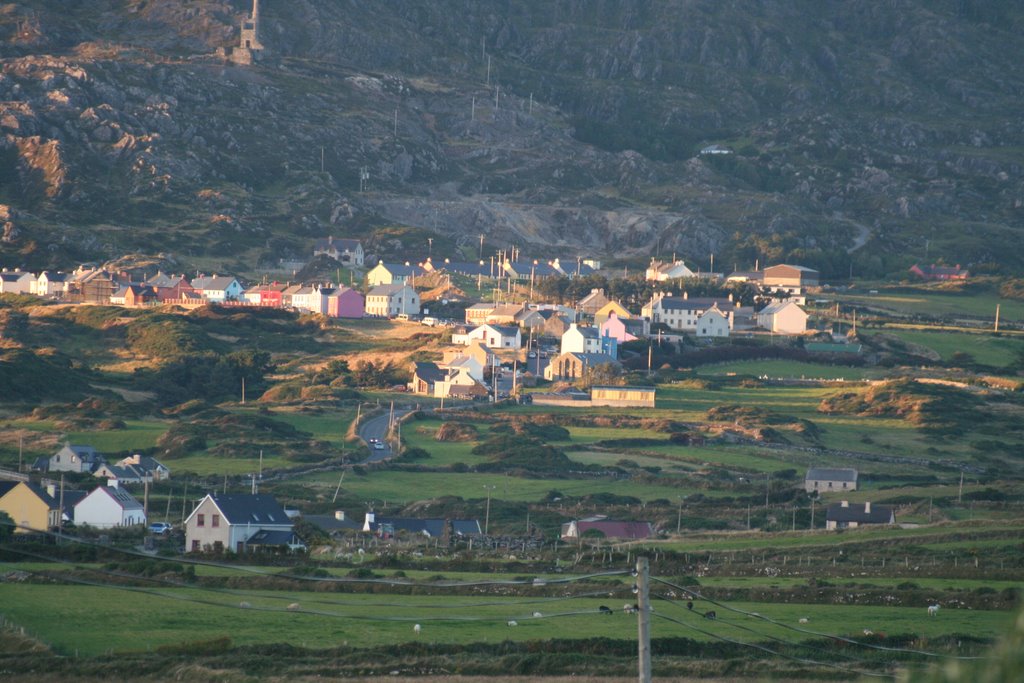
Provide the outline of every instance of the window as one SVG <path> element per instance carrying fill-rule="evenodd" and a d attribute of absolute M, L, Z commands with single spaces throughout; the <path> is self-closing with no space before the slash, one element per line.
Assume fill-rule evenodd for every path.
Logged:
<path fill-rule="evenodd" d="M 211 522 L 211 526 L 216 528 L 220 526 L 220 515 L 216 514 L 213 514 L 212 517 Z"/>
<path fill-rule="evenodd" d="M 204 527 L 205 525 L 205 515 L 201 513 L 197 515 L 197 527 Z"/>
<path fill-rule="evenodd" d="M 194 540 L 192 541 L 191 550 L 193 552 L 199 552 L 200 548 L 200 541 L 198 540 Z"/>

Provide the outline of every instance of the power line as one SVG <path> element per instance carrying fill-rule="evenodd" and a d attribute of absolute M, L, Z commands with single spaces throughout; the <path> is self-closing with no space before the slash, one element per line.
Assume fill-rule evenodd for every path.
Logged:
<path fill-rule="evenodd" d="M 881 651 L 911 654 L 918 654 L 929 657 L 963 660 L 971 660 L 988 659 L 987 657 L 977 656 L 966 656 L 946 654 L 908 648 L 891 647 L 867 643 L 847 637 L 797 627 L 772 619 L 761 614 L 740 609 L 704 596 L 698 592 L 678 585 L 657 577 L 651 577 L 651 580 L 671 587 L 688 594 L 693 597 L 710 603 L 721 608 L 770 623 L 783 628 L 810 635 L 826 638 Z"/>

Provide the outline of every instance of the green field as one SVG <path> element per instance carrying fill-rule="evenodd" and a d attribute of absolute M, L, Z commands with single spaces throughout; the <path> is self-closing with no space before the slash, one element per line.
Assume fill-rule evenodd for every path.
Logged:
<path fill-rule="evenodd" d="M 838 380 L 858 380 L 884 376 L 884 370 L 873 368 L 867 368 L 783 360 L 753 360 L 740 362 L 703 365 L 697 368 L 697 374 L 703 376 L 723 376 L 760 377 L 765 375 L 773 379 L 815 379 Z"/>
<path fill-rule="evenodd" d="M 71 432 L 66 435 L 66 439 L 74 444 L 89 444 L 102 453 L 112 454 L 135 450 L 142 450 L 154 447 L 162 434 L 167 431 L 168 426 L 166 422 L 147 420 L 127 420 L 125 428 L 82 432 Z"/>
<path fill-rule="evenodd" d="M 945 362 L 951 360 L 954 354 L 959 352 L 969 354 L 977 363 L 994 367 L 1004 367 L 1016 361 L 1024 352 L 1024 337 L 1016 336 L 996 335 L 989 332 L 970 333 L 949 331 L 931 331 L 920 329 L 911 329 L 887 327 L 879 332 L 895 336 L 905 341 L 931 349 L 940 355 Z M 871 337 L 871 332 L 863 332 L 866 336 Z"/>
<path fill-rule="evenodd" d="M 1000 315 L 1003 320 L 1010 321 L 1024 320 L 1024 302 L 1002 298 L 994 294 L 967 294 L 951 293 L 922 288 L 915 291 L 888 292 L 880 288 L 878 294 L 872 294 L 867 291 L 853 292 L 829 296 L 842 302 L 855 303 L 883 308 L 899 313 L 935 316 L 955 316 L 986 317 L 994 320 L 996 305 L 1000 305 Z"/>
<path fill-rule="evenodd" d="M 64 654 L 97 655 L 111 650 L 117 652 L 145 651 L 156 646 L 228 636 L 235 645 L 283 643 L 314 648 L 328 648 L 343 644 L 364 647 L 423 640 L 433 643 L 501 642 L 507 640 L 542 640 L 562 637 L 636 639 L 636 619 L 622 614 L 597 618 L 597 606 L 608 603 L 616 609 L 633 598 L 625 587 L 620 595 L 556 600 L 447 595 L 424 596 L 203 590 L 170 588 L 138 589 L 56 585 L 47 586 L 2 584 L 0 591 L 4 614 Z M 818 632 L 857 636 L 866 627 L 891 634 L 912 633 L 927 637 L 958 633 L 993 639 L 1007 629 L 1013 620 L 1010 612 L 977 610 L 948 610 L 938 619 L 924 619 L 920 608 L 734 603 L 735 609 L 754 611 L 781 624 L 796 627 L 800 618 L 808 618 L 807 628 Z M 660 619 L 652 620 L 652 637 L 684 636 L 698 640 L 712 639 L 688 626 L 694 626 L 718 636 L 750 640 L 742 625 L 764 635 L 798 642 L 806 637 L 784 627 L 718 608 L 719 620 L 710 625 L 677 600 L 654 600 L 657 612 L 684 622 L 680 625 Z M 711 607 L 697 600 L 696 613 Z M 299 603 L 299 612 L 286 610 L 291 603 Z M 411 626 L 421 623 L 422 631 L 418 637 Z M 505 624 L 510 618 L 518 622 L 515 628 Z M 252 608 L 239 607 L 243 600 Z"/>

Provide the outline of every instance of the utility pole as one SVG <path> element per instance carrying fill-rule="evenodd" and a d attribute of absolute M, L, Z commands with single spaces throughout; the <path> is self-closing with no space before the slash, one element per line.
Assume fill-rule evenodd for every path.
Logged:
<path fill-rule="evenodd" d="M 491 62 L 491 57 L 489 54 L 487 57 L 486 81 L 486 85 L 489 87 L 490 82 Z"/>
<path fill-rule="evenodd" d="M 639 674 L 638 679 L 640 683 L 651 683 L 650 619 L 649 588 L 649 563 L 647 557 L 637 557 L 638 628 L 638 652 Z"/>
<path fill-rule="evenodd" d="M 167 498 L 167 505 L 165 513 L 165 517 L 164 521 L 169 523 L 169 518 L 171 503 L 173 496 L 173 492 L 169 491 Z"/>
<path fill-rule="evenodd" d="M 482 260 L 482 252 L 484 240 L 484 234 L 480 232 L 479 239 L 480 246 L 479 249 L 479 260 Z M 491 275 L 493 278 L 493 257 L 491 257 Z"/>
<path fill-rule="evenodd" d="M 471 121 L 475 121 L 475 96 L 473 96 L 471 100 Z"/>
<path fill-rule="evenodd" d="M 340 490 L 345 474 L 345 470 L 343 469 L 341 474 L 339 478 L 339 481 L 337 485 L 336 490 L 332 499 L 332 504 L 335 502 L 339 494 Z"/>
<path fill-rule="evenodd" d="M 529 106 L 528 113 L 532 115 L 533 103 L 533 93 L 531 92 L 529 96 Z"/>
<path fill-rule="evenodd" d="M 395 138 L 397 139 L 398 112 L 398 107 L 396 107 L 394 113 L 393 133 Z"/>
<path fill-rule="evenodd" d="M 18 473 L 22 472 L 23 466 L 23 436 L 19 436 L 19 456 Z"/>
<path fill-rule="evenodd" d="M 964 478 L 964 472 L 961 470 L 961 474 L 958 495 L 958 504 L 962 503 L 962 494 Z"/>
<path fill-rule="evenodd" d="M 810 512 L 810 530 L 813 531 L 814 527 L 814 512 L 815 510 L 814 505 L 814 501 L 815 500 L 811 499 Z"/>
<path fill-rule="evenodd" d="M 489 513 L 490 505 L 491 491 L 496 488 L 494 485 L 484 485 L 484 487 L 487 492 L 487 498 L 485 516 L 485 527 L 484 532 L 485 536 L 488 535 L 489 525 Z"/>
<path fill-rule="evenodd" d="M 64 496 L 64 491 L 65 477 L 63 472 L 61 475 L 59 505 L 60 511 L 58 517 L 58 533 L 62 533 L 63 525 Z"/>
<path fill-rule="evenodd" d="M 260 480 L 262 480 L 262 475 L 263 455 L 263 451 L 264 450 L 260 449 L 259 454 L 259 462 L 258 475 Z"/>
<path fill-rule="evenodd" d="M 681 518 L 682 506 L 684 498 L 681 495 L 678 508 L 677 521 L 677 528 L 676 532 L 678 536 L 681 532 Z"/>
<path fill-rule="evenodd" d="M 148 476 L 144 481 L 144 500 L 143 505 L 144 511 L 144 515 L 148 521 L 148 512 L 149 492 L 149 488 L 150 480 Z"/>
<path fill-rule="evenodd" d="M 997 332 L 999 331 L 1000 313 L 1000 304 L 997 303 L 996 310 L 994 325 L 994 331 Z"/>
<path fill-rule="evenodd" d="M 243 375 L 241 382 L 241 404 L 244 405 L 245 403 L 245 379 Z"/>
<path fill-rule="evenodd" d="M 184 525 L 186 517 L 187 497 L 187 492 L 188 484 L 186 481 L 183 494 L 183 502 L 182 509 L 181 524 Z"/>
<path fill-rule="evenodd" d="M 500 86 L 496 85 L 495 96 L 495 111 L 497 111 L 499 104 Z"/>
<path fill-rule="evenodd" d="M 321 150 L 321 173 L 323 173 L 325 169 L 325 149 L 322 145 Z"/>

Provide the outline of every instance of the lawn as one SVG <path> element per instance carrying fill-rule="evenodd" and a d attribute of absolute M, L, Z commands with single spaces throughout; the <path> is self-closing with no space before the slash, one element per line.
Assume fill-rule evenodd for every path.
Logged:
<path fill-rule="evenodd" d="M 949 361 L 956 352 L 968 353 L 978 364 L 1001 368 L 1011 364 L 1024 352 L 1024 338 L 986 332 L 973 333 L 948 331 L 931 331 L 920 329 L 892 328 L 887 326 L 878 332 L 895 336 L 902 340 L 931 349 L 938 353 L 944 361 Z"/>
<path fill-rule="evenodd" d="M 551 601 L 480 596 L 437 595 L 433 596 L 341 594 L 318 592 L 268 593 L 169 588 L 139 590 L 88 586 L 2 584 L 0 598 L 7 618 L 65 654 L 96 655 L 109 651 L 143 651 L 162 645 L 229 636 L 234 645 L 285 643 L 323 649 L 343 644 L 365 647 L 421 640 L 433 643 L 501 642 L 508 640 L 541 640 L 566 637 L 636 639 L 636 618 L 619 613 L 609 617 L 597 616 L 597 606 L 609 603 L 615 608 L 634 598 L 624 586 L 619 595 Z M 941 619 L 924 619 L 920 608 L 734 603 L 734 608 L 756 612 L 781 624 L 796 627 L 800 618 L 809 619 L 806 628 L 822 633 L 856 635 L 865 627 L 894 634 L 914 633 L 927 638 L 956 633 L 993 638 L 1010 626 L 1013 616 L 1008 612 L 977 610 L 948 610 Z M 684 636 L 703 641 L 719 636 L 749 640 L 771 636 L 797 642 L 808 637 L 778 625 L 697 601 L 694 612 L 689 612 L 681 601 L 653 600 L 658 613 L 683 622 L 679 624 L 652 618 L 652 637 Z M 712 624 L 697 615 L 710 607 L 718 611 L 719 619 Z M 666 588 L 655 583 L 653 594 L 660 595 Z M 286 611 L 290 603 L 299 603 L 300 611 Z M 422 633 L 415 634 L 411 625 L 419 623 Z M 505 624 L 510 618 L 518 622 L 514 629 Z M 709 632 L 712 636 L 695 631 L 690 626 Z M 243 599 L 251 608 L 240 608 Z"/>
<path fill-rule="evenodd" d="M 126 420 L 124 429 L 115 429 L 68 433 L 65 439 L 74 444 L 86 444 L 105 454 L 112 454 L 152 448 L 156 445 L 158 439 L 168 428 L 167 423 L 150 420 Z"/>
<path fill-rule="evenodd" d="M 892 310 L 896 312 L 916 315 L 988 317 L 994 320 L 996 305 L 1000 305 L 1000 315 L 1003 320 L 1014 321 L 1024 320 L 1024 302 L 1001 298 L 994 294 L 961 294 L 922 290 L 907 292 L 887 292 L 881 289 L 877 295 L 868 292 L 850 293 L 834 296 L 841 302 L 855 303 Z"/>
<path fill-rule="evenodd" d="M 884 374 L 884 370 L 877 369 L 784 360 L 753 360 L 738 362 L 699 366 L 696 373 L 703 376 L 740 376 L 759 377 L 765 375 L 771 378 L 799 379 L 856 380 L 879 377 Z"/>

